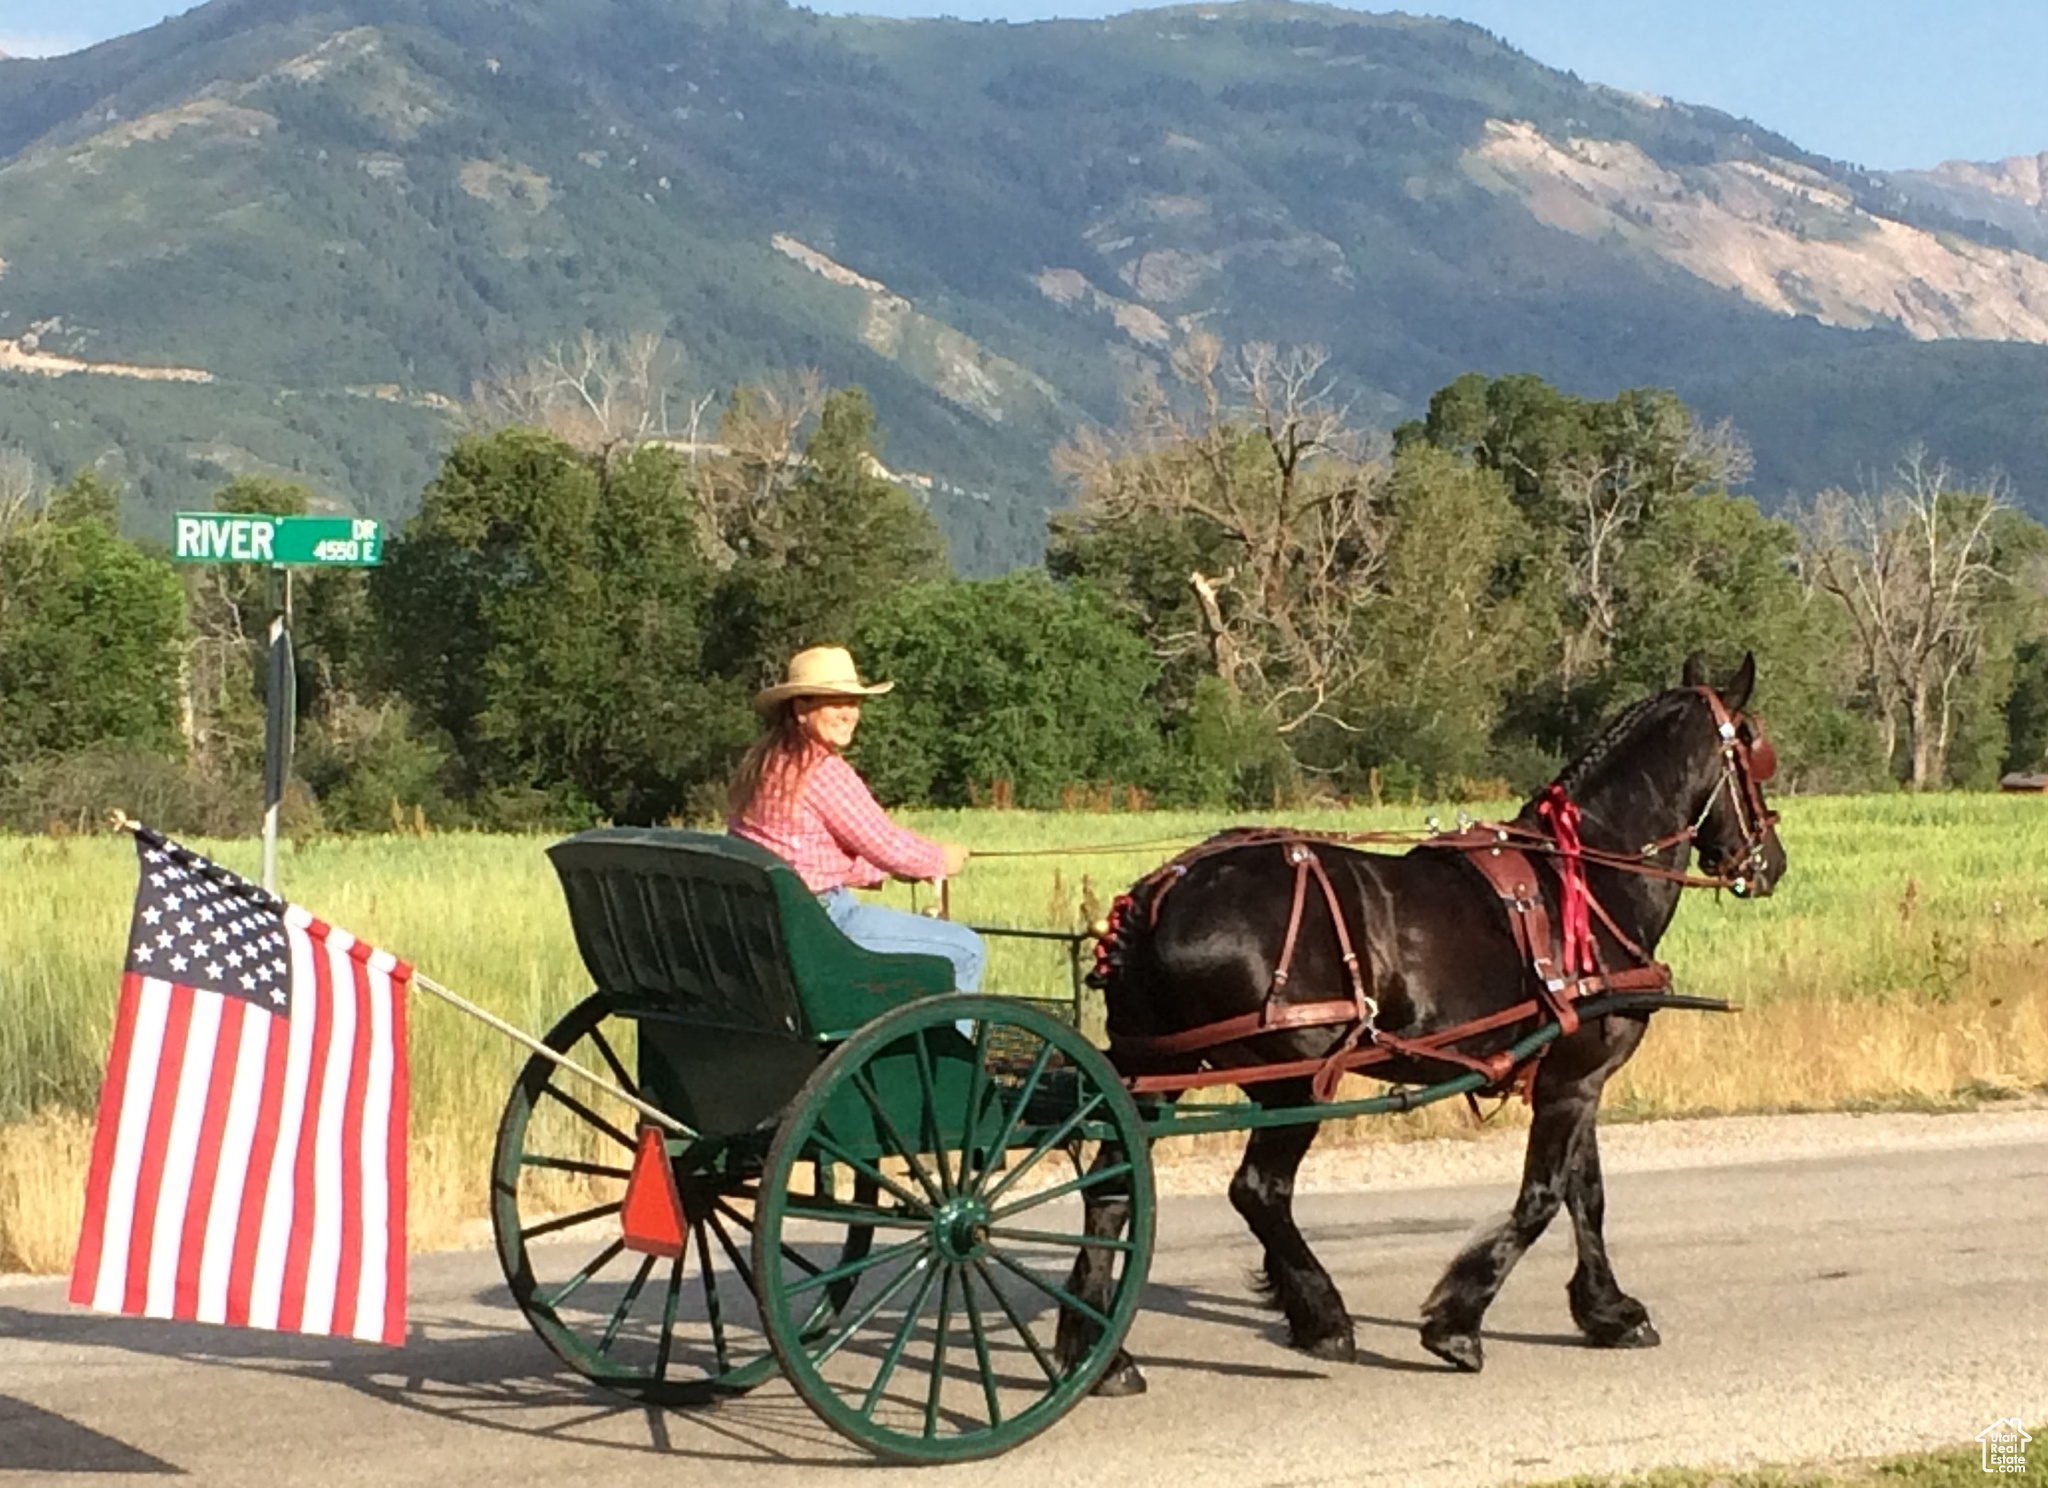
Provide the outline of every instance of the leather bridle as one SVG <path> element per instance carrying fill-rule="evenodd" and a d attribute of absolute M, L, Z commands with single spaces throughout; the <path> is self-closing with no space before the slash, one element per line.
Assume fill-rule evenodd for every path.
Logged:
<path fill-rule="evenodd" d="M 1776 754 L 1758 718 L 1729 708 L 1714 688 L 1700 684 L 1691 688 L 1706 701 L 1711 711 L 1721 757 L 1720 775 L 1695 819 L 1687 828 L 1643 846 L 1642 859 L 1653 859 L 1672 847 L 1694 846 L 1716 803 L 1725 796 L 1739 836 L 1736 846 L 1715 864 L 1701 863 L 1702 877 L 1685 876 L 1683 881 L 1701 886 L 1725 887 L 1741 898 L 1753 893 L 1767 866 L 1767 844 L 1779 818 L 1763 801 L 1761 785 L 1776 773 Z"/>

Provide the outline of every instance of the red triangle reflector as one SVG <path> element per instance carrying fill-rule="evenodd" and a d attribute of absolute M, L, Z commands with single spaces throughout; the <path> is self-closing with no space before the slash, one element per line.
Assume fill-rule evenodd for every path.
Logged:
<path fill-rule="evenodd" d="M 684 1251 L 684 1214 L 662 1133 L 655 1127 L 643 1125 L 621 1212 L 624 1243 L 629 1249 L 666 1258 L 678 1258 Z"/>

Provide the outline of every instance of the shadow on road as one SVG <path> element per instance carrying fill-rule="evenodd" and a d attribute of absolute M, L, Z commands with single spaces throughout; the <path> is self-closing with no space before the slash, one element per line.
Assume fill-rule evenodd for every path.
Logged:
<path fill-rule="evenodd" d="M 183 1475 L 183 1469 L 75 1421 L 10 1396 L 0 1395 L 0 1471 L 55 1472 L 125 1475 Z"/>
<path fill-rule="evenodd" d="M 333 1385 L 400 1409 L 497 1432 L 617 1451 L 735 1462 L 843 1465 L 871 1460 L 844 1444 L 778 1381 L 753 1394 L 686 1411 L 649 1408 L 608 1393 L 558 1366 L 524 1325 L 505 1327 L 415 1312 L 411 1334 L 402 1350 L 293 1335 L 0 1306 L 0 1336 L 60 1347 L 89 1347 L 171 1359 L 200 1366 L 281 1375 Z M 97 1471 L 178 1473 L 180 1469 L 32 1406 L 0 1396 L 0 1467 L 42 1467 L 42 1460 L 13 1462 L 16 1416 L 38 1428 L 34 1440 L 63 1447 L 63 1461 L 104 1460 Z"/>

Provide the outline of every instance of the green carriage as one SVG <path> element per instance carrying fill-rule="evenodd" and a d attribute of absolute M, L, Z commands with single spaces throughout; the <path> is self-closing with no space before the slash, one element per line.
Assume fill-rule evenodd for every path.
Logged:
<path fill-rule="evenodd" d="M 549 1347 L 590 1380 L 651 1404 L 697 1404 L 748 1390 L 780 1371 L 833 1428 L 880 1454 L 913 1461 L 962 1460 L 1001 1451 L 1041 1431 L 1087 1393 L 1117 1350 L 1136 1310 L 1149 1259 L 1154 1201 L 1139 1109 L 1108 1062 L 1076 1029 L 1077 996 L 1033 999 L 952 994 L 950 965 L 936 957 L 876 955 L 850 943 L 782 860 L 735 838 L 674 830 L 603 828 L 551 848 L 594 990 L 544 1040 L 671 1119 L 663 1126 L 538 1054 L 517 1079 L 501 1121 L 493 1172 L 493 1222 L 511 1294 Z M 1106 1310 L 1081 1304 L 1064 1285 L 1083 1246 L 1111 1250 L 1117 1276 Z M 1081 1218 L 1085 1189 L 1105 1183 L 1129 1193 L 1131 1222 L 1118 1236 L 1087 1236 Z M 1062 1307 L 1086 1317 L 1091 1343 L 1064 1358 L 1055 1341 Z M 1127 1160 L 1086 1170 L 1086 1148 L 1121 1143 Z"/>

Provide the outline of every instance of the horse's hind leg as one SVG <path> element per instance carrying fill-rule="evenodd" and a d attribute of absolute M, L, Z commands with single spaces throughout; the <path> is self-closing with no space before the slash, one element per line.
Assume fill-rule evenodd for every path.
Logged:
<path fill-rule="evenodd" d="M 1568 1184 L 1566 1201 L 1574 1226 L 1578 1250 L 1578 1265 L 1567 1287 L 1572 1316 L 1590 1343 L 1600 1347 L 1627 1348 L 1655 1347 L 1661 1340 L 1643 1304 L 1623 1292 L 1613 1274 L 1604 1242 L 1604 1190 L 1598 1149 L 1597 1124 L 1589 1123 L 1579 1144 Z"/>
<path fill-rule="evenodd" d="M 1230 1200 L 1264 1249 L 1263 1291 L 1288 1319 L 1291 1345 L 1318 1357 L 1347 1361 L 1355 1357 L 1354 1329 L 1340 1293 L 1308 1246 L 1291 1213 L 1296 1171 L 1317 1134 L 1315 1122 L 1254 1130 L 1229 1189 Z M 1291 1081 L 1252 1092 L 1261 1105 L 1308 1105 L 1313 1097 L 1306 1081 Z"/>
<path fill-rule="evenodd" d="M 1067 1281 L 1068 1292 L 1100 1313 L 1108 1313 L 1119 1251 L 1109 1246 L 1082 1246 Z M 1126 1180 L 1114 1177 L 1084 1190 L 1084 1234 L 1091 1238 L 1118 1239 L 1129 1222 L 1131 1204 Z M 1100 1335 L 1100 1326 L 1063 1305 L 1058 1318 L 1055 1351 L 1062 1370 L 1074 1367 Z M 1145 1377 L 1127 1351 L 1120 1348 L 1093 1389 L 1097 1396 L 1126 1396 L 1145 1392 Z M 1103 1142 L 1088 1172 L 1092 1175 L 1125 1160 L 1125 1148 L 1119 1143 Z"/>
<path fill-rule="evenodd" d="M 1597 1181 L 1589 1189 L 1579 1182 L 1605 1080 L 1632 1054 L 1642 1035 L 1642 1025 L 1632 1020 L 1608 1019 L 1606 1025 L 1624 1025 L 1613 1032 L 1590 1029 L 1553 1047 L 1536 1075 L 1534 1109 L 1521 1186 L 1514 1208 L 1504 1221 L 1477 1236 L 1454 1260 L 1424 1304 L 1421 1340 L 1426 1348 L 1463 1370 L 1477 1372 L 1483 1365 L 1480 1321 L 1513 1267 L 1541 1234 L 1569 1196 L 1573 1198 L 1575 1223 L 1583 1203 L 1597 1238 L 1602 1208 Z M 1594 1266 L 1587 1273 L 1590 1298 L 1601 1299 L 1597 1280 L 1606 1271 L 1604 1246 L 1596 1246 Z M 1593 1174 L 1598 1172 L 1596 1151 L 1591 1158 Z"/>

